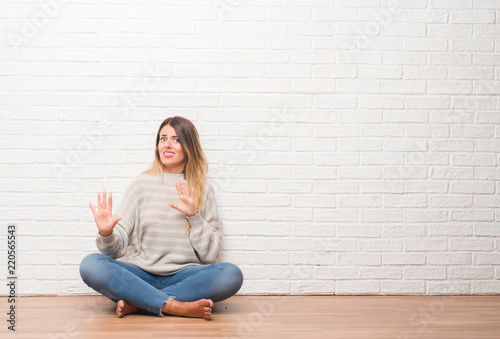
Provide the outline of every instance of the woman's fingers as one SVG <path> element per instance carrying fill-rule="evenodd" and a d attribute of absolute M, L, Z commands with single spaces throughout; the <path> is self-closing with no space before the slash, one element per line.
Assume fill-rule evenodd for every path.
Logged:
<path fill-rule="evenodd" d="M 102 199 L 103 203 L 103 207 L 101 208 L 106 209 L 107 207 L 106 192 L 104 189 L 103 193 L 103 197 Z"/>
<path fill-rule="evenodd" d="M 176 180 L 175 182 L 175 186 L 179 196 L 179 198 L 182 194 L 180 189 L 179 184 Z"/>
<path fill-rule="evenodd" d="M 184 195 L 187 195 L 187 182 L 184 180 L 179 181 L 181 182 L 182 191 Z"/>
<path fill-rule="evenodd" d="M 101 197 L 101 193 L 98 193 L 98 210 L 108 209 L 108 207 L 111 212 L 112 208 L 112 193 L 109 194 L 108 200 L 106 200 L 106 191 L 104 190 L 102 194 L 102 199 Z M 96 214 L 97 213 L 95 209 L 91 203 L 89 203 L 94 214 Z"/>
<path fill-rule="evenodd" d="M 184 184 L 184 183 L 182 179 L 179 179 L 178 183 L 176 180 L 176 187 L 178 191 L 179 196 L 182 200 L 187 194 L 186 190 Z"/>
<path fill-rule="evenodd" d="M 111 212 L 112 210 L 112 193 L 110 193 L 109 196 L 108 203 L 108 207 Z"/>
<path fill-rule="evenodd" d="M 94 215 L 95 216 L 97 212 L 96 211 L 93 205 L 91 205 L 93 204 L 89 202 L 89 205 Z"/>
<path fill-rule="evenodd" d="M 186 180 L 185 180 L 181 183 L 183 183 L 183 191 L 184 195 L 185 195 L 192 198 L 192 192 L 194 191 L 194 188 L 190 190 L 189 189 L 188 184 Z M 190 192 L 191 194 L 189 194 Z"/>

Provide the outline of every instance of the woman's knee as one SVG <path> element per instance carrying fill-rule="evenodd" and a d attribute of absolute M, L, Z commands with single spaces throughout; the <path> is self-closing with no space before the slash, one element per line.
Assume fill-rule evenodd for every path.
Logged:
<path fill-rule="evenodd" d="M 237 265 L 231 263 L 223 262 L 225 263 L 220 263 L 223 267 L 227 281 L 231 281 L 233 284 L 233 286 L 237 287 L 237 291 L 240 288 L 243 282 L 243 274 L 241 270 Z"/>
<path fill-rule="evenodd" d="M 93 273 L 95 273 L 97 268 L 99 264 L 99 260 L 106 256 L 100 253 L 91 253 L 83 258 L 80 265 L 79 269 L 80 275 L 85 282 Z"/>

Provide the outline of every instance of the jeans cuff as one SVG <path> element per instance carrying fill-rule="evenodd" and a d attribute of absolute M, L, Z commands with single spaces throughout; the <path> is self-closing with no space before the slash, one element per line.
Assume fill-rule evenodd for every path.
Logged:
<path fill-rule="evenodd" d="M 165 302 L 164 301 L 159 311 L 159 315 L 160 317 L 164 317 L 165 315 L 164 313 L 162 310 L 163 306 L 164 305 L 170 301 L 171 299 L 170 307 L 169 305 L 168 311 L 170 311 L 171 306 L 173 302 L 175 299 L 175 297 L 174 296 L 170 296 Z M 170 314 L 167 312 L 165 312 L 166 314 Z"/>

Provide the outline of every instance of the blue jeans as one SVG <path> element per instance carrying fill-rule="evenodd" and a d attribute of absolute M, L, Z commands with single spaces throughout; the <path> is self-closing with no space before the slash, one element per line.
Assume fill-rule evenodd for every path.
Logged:
<path fill-rule="evenodd" d="M 164 303 L 172 296 L 175 300 L 187 302 L 202 299 L 210 299 L 214 302 L 222 301 L 236 294 L 242 285 L 243 277 L 241 270 L 235 265 L 230 263 L 219 263 L 203 265 L 189 266 L 172 275 L 162 276 L 149 273 L 132 264 L 118 261 L 100 253 L 93 253 L 86 256 L 82 261 L 80 267 L 80 274 L 84 282 L 90 287 L 115 302 L 123 300 L 140 308 L 160 316 L 164 316 L 161 310 Z"/>

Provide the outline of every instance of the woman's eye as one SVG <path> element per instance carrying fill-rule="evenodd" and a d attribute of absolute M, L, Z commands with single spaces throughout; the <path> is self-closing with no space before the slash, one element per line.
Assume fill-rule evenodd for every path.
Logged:
<path fill-rule="evenodd" d="M 165 138 L 161 138 L 160 141 L 164 142 L 165 140 Z"/>
<path fill-rule="evenodd" d="M 179 141 L 179 139 L 174 139 L 174 140 L 177 144 Z"/>

